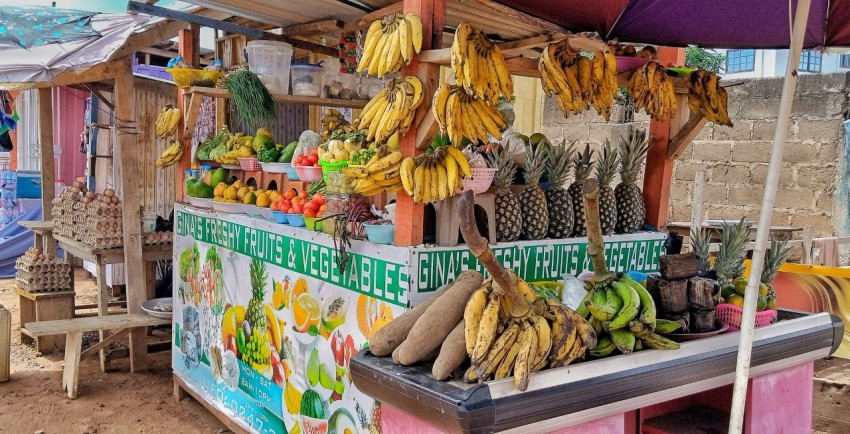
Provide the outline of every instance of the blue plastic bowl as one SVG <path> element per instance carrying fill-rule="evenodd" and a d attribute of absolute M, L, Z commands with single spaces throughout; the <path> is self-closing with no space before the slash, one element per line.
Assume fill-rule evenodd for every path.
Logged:
<path fill-rule="evenodd" d="M 628 271 L 626 274 L 631 278 L 637 282 L 644 282 L 646 281 L 648 277 L 645 273 L 638 271 Z"/>
<path fill-rule="evenodd" d="M 285 225 L 289 224 L 288 221 L 287 214 L 286 214 L 281 211 L 277 211 L 275 210 L 276 211 L 272 211 L 274 219 L 275 222 L 279 224 L 285 224 Z"/>
<path fill-rule="evenodd" d="M 394 224 L 381 225 L 363 224 L 366 231 L 368 240 L 372 243 L 390 245 L 394 242 Z"/>
<path fill-rule="evenodd" d="M 286 167 L 285 165 L 285 170 L 287 177 L 290 181 L 297 181 L 301 180 L 295 168 L 292 164 L 287 163 Z"/>
<path fill-rule="evenodd" d="M 294 227 L 305 227 L 306 223 L 305 222 L 302 214 L 286 214 L 287 217 L 290 225 Z"/>

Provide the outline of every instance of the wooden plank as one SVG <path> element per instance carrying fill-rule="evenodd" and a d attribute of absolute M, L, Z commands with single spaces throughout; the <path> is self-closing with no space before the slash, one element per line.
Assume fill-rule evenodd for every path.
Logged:
<path fill-rule="evenodd" d="M 382 8 L 366 14 L 356 21 L 350 21 L 345 24 L 342 30 L 344 32 L 350 32 L 368 28 L 371 24 L 373 22 L 393 13 L 402 12 L 404 2 L 402 1 L 391 4 Z"/>
<path fill-rule="evenodd" d="M 301 104 L 310 105 L 332 107 L 342 107 L 358 109 L 362 109 L 369 102 L 366 100 L 347 100 L 307 96 L 289 95 L 272 94 L 273 99 L 279 103 Z M 218 98 L 229 98 L 230 94 L 228 90 L 215 88 L 203 87 L 191 87 L 185 91 L 185 94 L 190 96 L 196 94 Z"/>
<path fill-rule="evenodd" d="M 674 161 L 680 155 L 699 133 L 708 121 L 702 114 L 696 113 L 691 113 L 688 120 L 670 141 L 667 151 L 667 158 Z M 679 110 L 685 110 L 686 107 L 679 105 Z"/>
<path fill-rule="evenodd" d="M 133 328 L 123 328 L 110 335 L 106 338 L 88 348 L 80 354 L 80 358 L 81 360 L 95 355 L 100 353 L 101 357 L 106 358 L 106 351 L 111 344 L 121 337 L 129 333 Z"/>
<path fill-rule="evenodd" d="M 136 107 L 134 85 L 131 74 L 117 77 L 115 82 L 116 123 L 125 127 L 118 130 L 118 142 L 115 147 L 115 158 L 118 163 L 123 195 L 122 200 L 122 215 L 125 273 L 129 314 L 142 313 L 141 305 L 145 300 L 145 283 L 144 268 L 139 266 L 142 261 L 141 217 L 140 194 L 141 186 L 139 178 L 140 168 L 140 160 L 136 144 Z M 138 372 L 145 369 L 146 361 L 145 335 L 144 330 L 132 331 L 130 336 L 131 372 Z M 125 67 L 128 73 L 132 67 L 128 62 Z"/>
<path fill-rule="evenodd" d="M 195 44 L 196 39 L 193 34 L 200 31 L 193 28 L 188 30 L 185 29 L 180 32 L 178 39 L 178 50 L 181 56 L 185 58 L 190 58 L 201 48 Z M 182 157 L 176 165 L 175 180 L 174 184 L 175 198 L 182 198 L 184 195 L 185 171 L 191 168 L 191 152 L 184 152 Z M 191 146 L 191 137 L 186 139 L 186 129 L 191 134 L 194 130 L 194 124 L 189 125 L 184 117 L 178 125 L 177 137 L 183 137 L 183 146 L 187 147 Z M 185 92 L 177 92 L 177 105 L 185 114 L 188 111 L 186 107 L 187 101 Z"/>
<path fill-rule="evenodd" d="M 18 221 L 18 224 L 34 232 L 39 232 L 52 231 L 54 227 L 54 223 L 50 220 L 46 221 Z"/>
<path fill-rule="evenodd" d="M 82 342 L 82 332 L 70 332 L 66 335 L 65 364 L 63 374 L 63 388 L 70 399 L 76 399 L 78 390 L 79 365 Z"/>
<path fill-rule="evenodd" d="M 129 313 L 127 314 L 102 316 L 85 318 L 78 318 L 31 322 L 25 323 L 23 327 L 30 335 L 36 337 L 77 332 L 87 332 L 103 330 L 114 330 L 124 328 L 139 328 L 170 324 L 172 319 L 165 319 L 157 318 L 143 313 L 139 314 Z"/>
<path fill-rule="evenodd" d="M 109 316 L 108 303 L 109 299 L 111 296 L 106 280 L 106 265 L 102 263 L 99 263 L 94 266 L 96 266 L 97 302 L 97 310 L 98 316 Z M 99 351 L 99 358 L 101 370 L 102 372 L 106 372 L 109 368 L 109 360 L 108 362 L 106 351 Z M 109 338 L 109 330 L 99 330 L 98 335 L 101 342 Z"/>
<path fill-rule="evenodd" d="M 50 81 L 38 82 L 25 82 L 21 83 L 13 82 L 0 82 L 0 89 L 9 90 L 18 90 L 50 88 L 56 86 L 68 86 L 76 84 L 87 83 L 114 79 L 123 70 L 121 64 L 125 59 L 111 61 L 97 64 L 90 67 L 77 69 L 61 73 L 51 78 Z"/>
<path fill-rule="evenodd" d="M 94 303 L 92 304 L 79 304 L 75 305 L 75 310 L 79 311 L 82 310 L 94 309 L 98 308 L 98 304 Z M 107 303 L 107 307 L 126 307 L 126 301 L 111 301 Z"/>
<path fill-rule="evenodd" d="M 327 19 L 325 20 L 315 21 L 307 23 L 291 25 L 283 28 L 281 34 L 284 36 L 306 36 L 327 34 L 330 33 L 335 34 L 340 32 L 344 26 L 344 21 L 337 19 Z"/>
<path fill-rule="evenodd" d="M 183 138 L 184 142 L 191 142 L 195 126 L 199 117 L 202 95 L 194 93 L 188 95 L 188 101 L 185 119 L 184 118 L 185 125 L 183 129 Z M 184 102 L 186 99 L 184 95 Z"/>
<path fill-rule="evenodd" d="M 11 341 L 11 313 L 0 304 L 0 383 L 8 381 L 10 377 L 10 363 Z"/>
<path fill-rule="evenodd" d="M 174 388 L 174 396 L 176 401 L 179 402 L 186 397 L 187 394 L 192 396 L 197 401 L 201 404 L 214 415 L 229 429 L 235 433 L 240 434 L 248 434 L 247 430 L 237 423 L 227 415 L 210 403 L 191 388 L 188 385 L 185 381 L 176 374 L 173 374 Z"/>
<path fill-rule="evenodd" d="M 499 47 L 504 56 L 515 54 L 518 54 L 530 48 L 539 47 L 547 45 L 548 43 L 558 41 L 564 38 L 564 34 L 550 33 L 499 44 Z"/>
<path fill-rule="evenodd" d="M 42 188 L 42 211 L 45 216 L 51 215 L 52 207 L 52 202 L 55 196 L 55 158 L 54 154 L 53 109 L 52 88 L 43 88 L 38 90 L 39 112 L 39 125 L 40 161 Z M 49 246 L 45 246 L 45 253 L 56 256 L 56 248 L 55 243 Z"/>
<path fill-rule="evenodd" d="M 547 31 L 559 33 L 568 33 L 566 29 L 553 23 L 529 15 L 490 0 L 473 0 L 478 4 L 491 10 L 504 17 L 506 22 L 512 22 L 519 26 L 528 26 L 538 28 Z"/>
<path fill-rule="evenodd" d="M 439 132 L 439 126 L 437 123 L 432 111 L 429 108 L 424 118 L 420 123 L 413 123 L 417 126 L 415 139 L 416 149 L 421 150 L 427 149 L 430 145 L 432 139 Z"/>

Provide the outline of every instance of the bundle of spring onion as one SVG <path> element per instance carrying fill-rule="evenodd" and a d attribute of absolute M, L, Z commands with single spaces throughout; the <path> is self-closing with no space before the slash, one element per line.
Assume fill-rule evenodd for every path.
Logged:
<path fill-rule="evenodd" d="M 245 69 L 229 74 L 227 80 L 227 86 L 230 92 L 230 98 L 240 123 L 250 128 L 254 128 L 271 123 L 275 123 L 277 119 L 275 102 L 268 90 L 255 73 Z"/>

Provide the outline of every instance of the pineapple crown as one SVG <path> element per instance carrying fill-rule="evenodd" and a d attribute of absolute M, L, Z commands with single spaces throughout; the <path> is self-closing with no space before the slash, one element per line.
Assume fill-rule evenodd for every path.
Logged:
<path fill-rule="evenodd" d="M 512 184 L 516 174 L 517 166 L 513 159 L 513 155 L 510 144 L 507 144 L 498 148 L 487 154 L 487 158 L 491 167 L 498 168 L 494 181 L 495 186 L 502 189 L 507 188 Z"/>
<path fill-rule="evenodd" d="M 647 155 L 650 146 L 645 129 L 639 129 L 634 131 L 629 135 L 628 139 L 622 136 L 619 147 L 620 159 L 620 173 L 622 182 L 628 184 L 632 184 L 636 181 L 642 165 Z"/>
<path fill-rule="evenodd" d="M 261 260 L 254 258 L 251 263 L 249 269 L 250 284 L 254 294 L 264 294 L 267 278 L 267 271 L 265 265 Z"/>
<path fill-rule="evenodd" d="M 697 258 L 699 262 L 700 271 L 705 272 L 710 271 L 710 264 L 709 241 L 707 231 L 701 228 L 691 228 L 690 235 L 690 241 L 691 251 Z"/>
<path fill-rule="evenodd" d="M 783 241 L 771 240 L 770 246 L 765 255 L 765 261 L 760 280 L 765 284 L 770 284 L 775 278 L 780 268 L 787 260 L 790 255 L 791 248 L 786 247 L 788 241 Z"/>
<path fill-rule="evenodd" d="M 602 148 L 602 154 L 596 165 L 596 175 L 601 187 L 609 186 L 612 180 L 619 162 L 618 153 L 606 138 Z"/>
<path fill-rule="evenodd" d="M 714 267 L 717 274 L 730 280 L 741 276 L 744 270 L 743 261 L 746 254 L 746 248 L 750 231 L 745 216 L 737 223 L 732 223 L 722 222 L 721 229 L 720 240 L 721 244 L 715 262 Z"/>
<path fill-rule="evenodd" d="M 542 141 L 536 146 L 526 146 L 525 178 L 528 185 L 537 185 L 546 167 L 547 158 L 550 151 L 549 146 L 546 141 Z"/>
<path fill-rule="evenodd" d="M 561 144 L 552 146 L 546 164 L 546 169 L 548 172 L 550 180 L 554 186 L 563 186 L 566 182 L 569 175 L 571 165 L 575 149 L 575 141 L 568 145 L 564 139 Z"/>
<path fill-rule="evenodd" d="M 591 161 L 593 154 L 589 144 L 586 144 L 584 151 L 576 154 L 573 160 L 573 164 L 575 172 L 576 181 L 580 183 L 587 179 L 589 177 L 592 166 L 592 162 Z"/>

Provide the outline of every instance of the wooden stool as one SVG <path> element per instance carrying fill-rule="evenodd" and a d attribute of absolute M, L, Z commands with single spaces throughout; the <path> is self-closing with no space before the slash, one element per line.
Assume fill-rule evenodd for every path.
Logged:
<path fill-rule="evenodd" d="M 460 220 L 457 205 L 461 196 L 457 195 L 443 201 L 437 202 L 434 205 L 436 213 L 436 244 L 441 247 L 448 247 L 457 246 L 459 239 L 459 232 Z M 496 234 L 495 195 L 489 191 L 474 196 L 476 206 L 483 210 L 487 214 L 488 230 L 488 236 L 491 244 L 496 244 Z"/>
<path fill-rule="evenodd" d="M 10 377 L 10 358 L 11 336 L 11 314 L 0 304 L 0 383 L 8 381 Z"/>
<path fill-rule="evenodd" d="M 262 172 L 262 177 L 261 188 L 267 190 L 271 190 L 270 185 L 273 181 L 275 184 L 274 190 L 282 190 L 282 188 L 286 182 L 286 173 L 276 173 Z"/>
<path fill-rule="evenodd" d="M 68 319 L 73 318 L 75 310 L 74 291 L 45 292 L 33 293 L 19 288 L 15 288 L 20 300 L 20 324 L 41 321 Z M 29 343 L 35 341 L 36 351 L 46 353 L 56 348 L 61 350 L 65 349 L 65 340 L 63 336 L 33 336 L 29 334 L 22 327 L 21 332 L 21 343 Z"/>
<path fill-rule="evenodd" d="M 242 178 L 243 184 L 247 186 L 252 185 L 258 188 L 262 188 L 263 176 L 264 172 L 260 171 L 242 171 Z"/>

